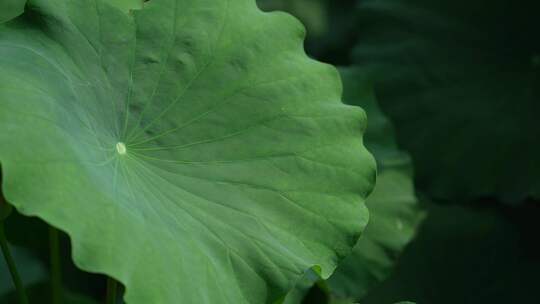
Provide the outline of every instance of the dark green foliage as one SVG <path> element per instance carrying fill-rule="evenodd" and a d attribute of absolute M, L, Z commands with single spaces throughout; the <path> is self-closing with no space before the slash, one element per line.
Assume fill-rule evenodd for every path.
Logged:
<path fill-rule="evenodd" d="M 540 72 L 538 61 L 540 41 L 537 37 L 540 24 L 537 13 L 540 9 L 539 1 L 478 0 L 472 1 L 387 0 L 375 1 L 361 1 L 358 17 L 361 23 L 358 29 L 361 37 L 354 53 L 354 61 L 372 74 L 380 104 L 396 124 L 399 143 L 412 154 L 415 166 L 418 187 L 437 199 L 450 201 L 492 197 L 516 203 L 529 197 L 540 198 L 540 152 L 538 118 L 540 114 Z"/>
<path fill-rule="evenodd" d="M 421 303 L 451 304 L 458 303 L 470 304 L 485 303 L 496 304 L 519 303 L 537 303 L 536 278 L 540 268 L 540 253 L 536 247 L 537 232 L 540 227 L 537 220 L 540 209 L 536 203 L 529 203 L 516 209 L 507 207 L 491 208 L 492 202 L 484 202 L 475 207 L 449 206 L 439 206 L 432 204 L 428 205 L 429 216 L 421 227 L 417 237 L 405 251 L 392 277 L 372 291 L 362 303 L 368 304 L 391 303 L 396 300 L 405 298 Z"/>

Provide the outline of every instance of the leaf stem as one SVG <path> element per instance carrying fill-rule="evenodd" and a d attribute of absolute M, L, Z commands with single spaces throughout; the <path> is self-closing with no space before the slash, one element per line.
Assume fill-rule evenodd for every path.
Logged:
<path fill-rule="evenodd" d="M 20 304 L 28 304 L 28 299 L 25 292 L 22 282 L 19 275 L 14 261 L 9 248 L 8 245 L 5 233 L 4 222 L 3 220 L 0 220 L 0 243 L 3 255 L 8 266 L 14 284 L 17 292 Z"/>
<path fill-rule="evenodd" d="M 57 229 L 49 225 L 49 237 L 50 257 L 51 279 L 51 296 L 52 304 L 61 304 L 62 302 L 63 294 L 61 270 L 60 254 L 59 241 L 59 233 Z"/>
<path fill-rule="evenodd" d="M 118 284 L 117 281 L 110 277 L 108 277 L 107 282 L 107 289 L 106 304 L 114 304 L 116 303 L 117 295 Z"/>

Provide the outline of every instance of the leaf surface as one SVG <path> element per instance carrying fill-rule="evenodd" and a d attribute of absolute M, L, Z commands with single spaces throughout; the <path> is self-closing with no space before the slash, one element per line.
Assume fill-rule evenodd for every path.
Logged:
<path fill-rule="evenodd" d="M 25 4 L 26 4 L 26 0 L 4 0 L 0 1 L 0 23 L 2 23 L 10 20 L 14 18 L 23 13 Z"/>
<path fill-rule="evenodd" d="M 138 9 L 142 9 L 145 1 L 143 0 L 113 0 L 107 2 L 112 5 L 117 7 L 125 12 L 129 12 L 131 10 Z"/>
<path fill-rule="evenodd" d="M 228 303 L 274 303 L 312 266 L 325 278 L 332 274 L 338 260 L 349 253 L 368 219 L 363 201 L 373 188 L 376 164 L 361 142 L 366 119 L 362 109 L 341 104 L 341 85 L 336 69 L 309 59 L 302 50 L 303 26 L 285 13 L 262 13 L 251 0 L 158 0 L 147 2 L 144 9 L 125 14 L 101 1 L 32 0 L 25 15 L 0 27 L 0 157 L 4 175 L 3 188 L 6 199 L 23 214 L 37 216 L 71 235 L 74 262 L 83 270 L 107 274 L 127 285 L 127 303 Z"/>
<path fill-rule="evenodd" d="M 378 171 L 377 184 L 373 192 L 369 197 L 366 204 L 370 212 L 370 219 L 367 227 L 351 254 L 342 262 L 327 283 L 330 291 L 334 297 L 359 301 L 366 295 L 368 291 L 388 277 L 402 250 L 412 239 L 423 215 L 415 195 L 412 173 L 412 164 L 408 154 L 400 150 L 395 141 L 394 129 L 390 121 L 381 111 L 373 92 L 372 85 L 363 69 L 358 67 L 340 69 L 345 88 L 344 101 L 350 104 L 361 106 L 365 109 L 368 115 L 369 123 L 365 138 L 366 145 L 376 158 L 378 165 Z"/>
<path fill-rule="evenodd" d="M 376 158 L 379 169 L 376 186 L 373 192 L 368 198 L 366 204 L 370 212 L 370 219 L 367 227 L 350 255 L 341 262 L 336 271 L 326 282 L 324 289 L 329 295 L 332 301 L 350 303 L 361 300 L 374 286 L 388 277 L 398 257 L 403 249 L 412 239 L 418 226 L 424 215 L 419 206 L 415 194 L 412 175 L 412 164 L 408 154 L 400 150 L 395 141 L 394 130 L 391 123 L 378 106 L 369 77 L 360 67 L 340 68 L 344 86 L 344 102 L 362 107 L 367 112 L 369 123 L 365 136 L 366 145 Z M 316 282 L 317 278 L 303 278 L 287 297 L 286 304 L 301 303 L 303 294 Z"/>

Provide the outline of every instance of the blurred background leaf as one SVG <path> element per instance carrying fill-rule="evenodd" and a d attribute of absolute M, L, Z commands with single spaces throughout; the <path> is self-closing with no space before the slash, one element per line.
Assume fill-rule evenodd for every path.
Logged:
<path fill-rule="evenodd" d="M 426 204 L 430 213 L 420 230 L 418 236 L 404 252 L 394 274 L 386 281 L 371 291 L 361 304 L 376 304 L 391 303 L 404 298 L 421 303 L 453 304 L 458 303 L 470 304 L 487 303 L 493 304 L 524 303 L 536 303 L 538 299 L 536 293 L 537 275 L 540 270 L 539 250 L 535 246 L 539 226 L 537 220 L 539 206 L 534 202 L 517 209 L 494 209 L 490 206 L 493 202 L 483 202 L 482 207 L 448 206 L 430 203 Z"/>
<path fill-rule="evenodd" d="M 540 114 L 540 67 L 538 63 L 540 42 L 537 38 L 540 20 L 537 16 L 540 6 L 539 1 L 477 0 L 473 1 L 385 0 L 363 0 L 358 13 L 360 38 L 353 57 L 356 64 L 371 73 L 381 106 L 395 124 L 400 145 L 410 152 L 414 161 L 418 188 L 440 201 L 456 202 L 487 197 L 492 197 L 508 202 L 517 203 L 529 197 L 540 198 L 540 129 L 537 122 Z"/>
<path fill-rule="evenodd" d="M 0 24 L 4 22 L 8 21 L 18 16 L 23 13 L 25 4 L 26 4 L 26 0 L 1 0 L 0 3 Z"/>

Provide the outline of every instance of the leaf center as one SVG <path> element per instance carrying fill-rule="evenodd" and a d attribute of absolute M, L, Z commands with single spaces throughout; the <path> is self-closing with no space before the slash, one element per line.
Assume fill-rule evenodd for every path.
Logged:
<path fill-rule="evenodd" d="M 118 142 L 116 145 L 116 149 L 118 153 L 118 154 L 123 155 L 125 155 L 127 153 L 127 149 L 125 144 L 122 142 Z"/>

